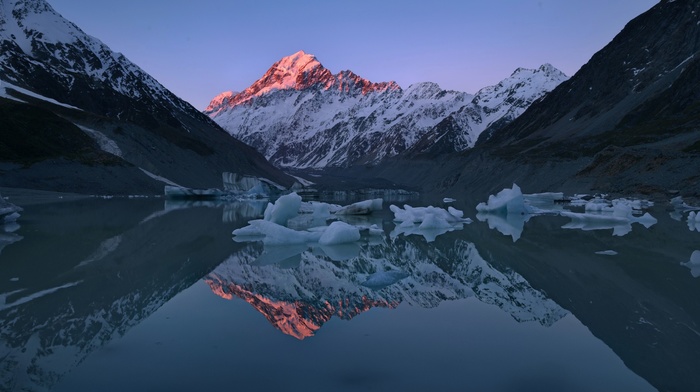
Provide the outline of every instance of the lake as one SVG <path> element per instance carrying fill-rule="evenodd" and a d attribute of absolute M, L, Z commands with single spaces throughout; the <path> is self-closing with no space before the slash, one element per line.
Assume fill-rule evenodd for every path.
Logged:
<path fill-rule="evenodd" d="M 232 238 L 232 231 L 262 216 L 266 202 L 202 203 L 172 202 L 157 198 L 86 199 L 26 204 L 17 226 L 0 233 L 0 391 L 59 391 L 328 390 L 405 391 L 598 391 L 697 390 L 700 380 L 700 270 L 683 265 L 700 246 L 700 234 L 666 204 L 659 203 L 647 210 L 659 222 L 649 227 L 634 223 L 624 235 L 612 228 L 572 227 L 569 218 L 557 215 L 536 216 L 509 225 L 477 217 L 473 205 L 463 209 L 475 221 L 434 237 L 400 231 L 387 206 L 369 216 L 348 218 L 351 225 L 376 225 L 381 231 L 352 244 L 275 246 Z"/>

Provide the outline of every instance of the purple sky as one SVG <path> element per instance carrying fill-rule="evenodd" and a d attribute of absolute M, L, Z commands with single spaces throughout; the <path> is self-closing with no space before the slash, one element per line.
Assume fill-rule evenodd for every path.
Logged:
<path fill-rule="evenodd" d="M 420 0 L 357 0 L 345 2 L 310 0 L 298 2 L 262 0 L 251 1 L 209 0 L 146 0 L 47 0 L 56 10 L 87 33 L 100 39 L 114 50 L 122 53 L 175 93 L 202 110 L 215 95 L 228 90 L 243 90 L 255 81 L 276 61 L 299 50 L 314 54 L 323 65 L 334 73 L 348 69 L 374 82 L 394 80 L 403 87 L 422 81 L 436 82 L 443 88 L 473 93 L 508 76 L 518 67 L 534 68 L 548 61 L 571 77 L 596 51 L 605 45 L 633 18 L 656 4 L 658 0 Z"/>

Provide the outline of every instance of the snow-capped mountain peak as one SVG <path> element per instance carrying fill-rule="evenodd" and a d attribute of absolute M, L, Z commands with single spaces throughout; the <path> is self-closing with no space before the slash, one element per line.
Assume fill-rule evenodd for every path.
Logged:
<path fill-rule="evenodd" d="M 536 70 L 520 68 L 497 85 L 481 89 L 476 96 L 463 92 L 443 90 L 438 84 L 430 82 L 415 83 L 404 90 L 395 82 L 373 83 L 350 71 L 342 71 L 335 75 L 321 65 L 315 57 L 301 51 L 277 61 L 259 80 L 238 95 L 228 92 L 215 97 L 204 112 L 231 134 L 259 150 L 274 164 L 281 167 L 306 168 L 343 167 L 359 164 L 376 164 L 382 160 L 409 151 L 424 152 L 432 149 L 437 140 L 449 141 L 448 150 L 457 151 L 472 147 L 481 132 L 498 120 L 511 121 L 537 99 L 567 78 L 548 63 Z M 445 130 L 439 126 L 450 116 L 455 120 L 449 128 L 455 137 L 444 138 Z"/>
<path fill-rule="evenodd" d="M 364 95 L 373 92 L 380 92 L 388 90 L 396 90 L 400 87 L 394 82 L 373 83 L 348 70 L 334 75 L 319 62 L 316 57 L 301 50 L 289 56 L 284 57 L 272 65 L 263 76 L 243 91 L 239 93 L 227 92 L 222 93 L 215 97 L 203 112 L 209 116 L 214 117 L 236 106 L 248 102 L 253 99 L 279 91 L 295 90 L 300 91 L 312 88 L 319 88 L 323 90 L 337 90 L 347 93 L 353 93 L 358 92 Z"/>

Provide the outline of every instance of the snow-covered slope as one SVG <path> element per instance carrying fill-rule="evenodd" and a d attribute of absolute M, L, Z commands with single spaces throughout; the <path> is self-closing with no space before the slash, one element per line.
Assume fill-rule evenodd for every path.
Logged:
<path fill-rule="evenodd" d="M 367 243 L 343 256 L 340 264 L 327 254 L 348 252 L 344 248 L 334 249 L 265 249 L 258 244 L 252 244 L 233 255 L 204 278 L 215 293 L 224 298 L 241 297 L 262 313 L 273 325 L 284 333 L 299 339 L 310 337 L 334 316 L 343 319 L 350 319 L 374 307 L 394 308 L 401 303 L 428 308 L 436 307 L 444 301 L 475 297 L 483 302 L 497 306 L 520 322 L 537 322 L 548 327 L 568 313 L 540 292 L 534 289 L 519 275 L 512 271 L 499 271 L 482 258 L 474 244 L 462 240 L 441 242 L 444 246 L 426 247 L 418 241 L 406 238 L 383 239 L 377 243 Z M 296 260 L 293 268 L 287 268 L 290 260 Z"/>
<path fill-rule="evenodd" d="M 478 91 L 471 102 L 448 116 L 439 124 L 428 132 L 411 148 L 412 152 L 423 153 L 439 153 L 461 151 L 474 146 L 479 135 L 486 130 L 493 132 L 508 124 L 523 113 L 533 102 L 541 98 L 564 81 L 568 79 L 567 76 L 550 64 L 545 64 L 536 69 L 518 68 L 507 78 L 495 85 L 486 87 Z"/>
<path fill-rule="evenodd" d="M 280 183 L 291 185 L 292 181 L 275 169 L 256 151 L 231 137 L 206 116 L 175 95 L 136 65 L 58 14 L 45 0 L 0 0 L 0 110 L 4 119 L 0 150 L 13 152 L 0 157 L 0 161 L 31 166 L 28 170 L 16 170 L 4 175 L 4 186 L 84 192 L 128 192 L 163 189 L 137 168 L 144 169 L 185 186 L 201 188 L 221 186 L 221 172 L 231 171 L 271 178 Z M 112 140 L 122 153 L 119 157 L 105 157 L 98 147 L 85 144 L 80 129 L 89 128 Z M 67 145 L 81 144 L 80 148 L 62 148 L 42 135 L 58 135 L 67 141 Z M 26 132 L 52 146 L 49 154 L 42 144 L 26 137 Z M 52 163 L 43 170 L 42 163 L 52 159 L 61 161 Z"/>
<path fill-rule="evenodd" d="M 522 112 L 532 102 L 567 78 L 550 65 L 545 65 L 536 70 L 519 69 L 509 78 L 496 85 L 481 90 L 475 95 L 462 92 L 442 90 L 437 84 L 428 82 L 415 84 L 403 90 L 395 82 L 373 83 L 356 75 L 350 71 L 343 71 L 333 76 L 314 56 L 300 51 L 277 62 L 257 81 L 241 93 L 225 92 L 213 99 L 205 112 L 232 135 L 255 147 L 277 166 L 299 168 L 341 167 L 357 164 L 375 164 L 385 158 L 395 156 L 425 141 L 445 119 L 451 116 L 459 127 L 459 138 L 453 149 L 460 150 L 471 147 L 480 133 L 490 125 L 498 121 L 510 121 Z"/>

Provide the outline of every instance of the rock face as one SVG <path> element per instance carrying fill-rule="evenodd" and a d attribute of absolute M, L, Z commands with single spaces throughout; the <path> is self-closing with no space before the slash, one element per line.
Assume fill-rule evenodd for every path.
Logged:
<path fill-rule="evenodd" d="M 489 126 L 510 122 L 534 101 L 564 80 L 566 76 L 547 63 L 536 70 L 518 69 L 508 78 L 497 85 L 482 89 L 475 95 L 462 92 L 442 90 L 436 83 L 419 83 L 402 90 L 395 82 L 373 83 L 349 71 L 342 71 L 334 75 L 313 56 L 300 51 L 277 62 L 256 83 L 240 93 L 225 92 L 213 99 L 205 112 L 232 135 L 255 147 L 278 167 L 307 168 L 347 167 L 353 165 L 375 165 L 385 159 L 413 149 L 419 152 L 460 151 L 473 146 L 479 134 Z"/>
<path fill-rule="evenodd" d="M 668 197 L 666 190 L 679 190 L 686 196 L 700 196 L 700 180 L 695 169 L 700 152 L 700 97 L 697 87 L 700 83 L 700 5 L 693 0 L 662 1 L 633 20 L 606 46 L 598 52 L 574 75 L 541 99 L 534 101 L 527 110 L 508 125 L 492 128 L 482 133 L 473 149 L 451 155 L 415 154 L 407 159 L 396 159 L 366 174 L 360 169 L 347 175 L 390 178 L 401 186 L 417 183 L 423 190 L 458 194 L 466 191 L 488 195 L 517 181 L 526 192 L 559 191 L 587 193 L 592 191 L 625 194 L 636 193 Z M 458 126 L 456 119 L 449 119 L 443 124 L 446 134 L 454 134 Z"/>
<path fill-rule="evenodd" d="M 164 178 L 184 186 L 195 187 L 221 186 L 221 173 L 227 171 L 273 178 L 279 183 L 290 183 L 290 179 L 278 172 L 252 149 L 229 136 L 214 123 L 187 103 L 176 96 L 137 66 L 56 13 L 45 0 L 1 0 L 0 6 L 0 110 L 3 115 L 3 137 L 0 141 L 0 172 L 3 176 L 2 185 L 51 190 L 122 193 L 162 189 L 162 184 L 153 178 Z M 149 177 L 139 168 L 149 172 Z"/>
<path fill-rule="evenodd" d="M 493 143 L 525 147 L 541 140 L 544 144 L 564 142 L 579 143 L 585 138 L 591 140 L 585 145 L 598 147 L 602 137 L 612 137 L 618 144 L 631 145 L 658 140 L 690 131 L 697 127 L 698 109 L 692 104 L 698 100 L 697 86 L 700 43 L 700 28 L 699 21 L 700 3 L 686 1 L 662 1 L 650 10 L 631 21 L 608 45 L 598 52 L 571 79 L 563 83 L 544 99 L 536 104 L 524 115 L 501 132 L 481 136 Z"/>

